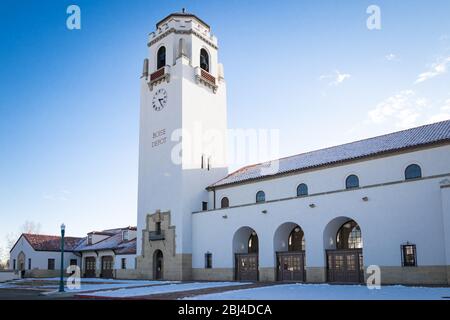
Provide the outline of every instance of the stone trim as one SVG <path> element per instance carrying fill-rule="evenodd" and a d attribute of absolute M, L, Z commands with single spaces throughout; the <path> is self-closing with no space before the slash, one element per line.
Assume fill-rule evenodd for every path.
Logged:
<path fill-rule="evenodd" d="M 213 43 L 203 36 L 197 32 L 193 30 L 178 30 L 174 28 L 171 28 L 160 35 L 155 37 L 154 39 L 149 42 L 148 42 L 147 46 L 149 47 L 153 45 L 165 37 L 172 33 L 176 34 L 185 35 L 194 35 L 205 42 L 213 48 L 217 50 L 218 50 L 218 46 Z"/>
<path fill-rule="evenodd" d="M 386 285 L 400 284 L 407 285 L 450 285 L 450 266 L 432 266 L 404 267 L 381 266 L 381 284 Z M 209 269 L 201 268 L 192 268 L 192 280 L 217 281 L 230 281 L 234 280 L 234 268 L 213 268 Z M 306 283 L 327 283 L 326 274 L 326 267 L 306 267 Z M 269 282 L 276 281 L 276 267 L 259 267 L 259 282 Z M 364 277 L 367 278 L 367 273 Z"/>
<path fill-rule="evenodd" d="M 193 268 L 192 271 L 192 280 L 215 281 L 234 281 L 234 269 L 232 268 Z"/>
<path fill-rule="evenodd" d="M 405 183 L 411 183 L 419 181 L 427 180 L 446 177 L 450 177 L 450 172 L 443 174 L 430 176 L 417 179 L 405 180 L 400 180 L 383 183 L 376 184 L 363 186 L 358 188 L 346 189 L 341 189 L 323 192 L 316 193 L 305 196 L 300 197 L 296 196 L 270 200 L 260 203 L 249 203 L 240 205 L 232 206 L 225 208 L 220 208 L 212 209 L 204 211 L 197 211 L 191 213 L 193 214 L 204 213 L 217 211 L 230 209 L 244 207 L 257 205 L 261 205 L 278 202 L 299 199 L 303 199 L 315 197 L 325 195 L 333 194 L 345 192 L 351 192 L 359 190 L 369 189 L 373 188 L 393 185 Z M 450 186 L 440 186 L 440 188 L 450 187 Z"/>
<path fill-rule="evenodd" d="M 154 279 L 154 255 L 157 250 L 161 251 L 163 255 L 162 279 L 167 280 L 191 280 L 192 276 L 192 253 L 176 253 L 176 227 L 171 224 L 171 211 L 163 212 L 157 210 L 155 213 L 146 215 L 146 227 L 142 232 L 142 255 L 136 257 L 136 269 L 132 276 L 148 279 Z M 149 236 L 149 231 L 156 231 L 156 223 L 161 223 L 161 231 L 164 231 L 164 239 L 154 240 L 150 241 Z"/>

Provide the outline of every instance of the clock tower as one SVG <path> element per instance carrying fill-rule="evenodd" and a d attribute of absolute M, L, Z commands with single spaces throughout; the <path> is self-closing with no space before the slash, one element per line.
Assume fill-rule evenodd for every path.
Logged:
<path fill-rule="evenodd" d="M 222 65 L 218 61 L 218 45 L 217 38 L 211 34 L 210 26 L 198 17 L 184 12 L 171 14 L 156 24 L 156 30 L 150 34 L 148 40 L 149 56 L 144 61 L 141 85 L 138 198 L 138 228 L 136 272 L 138 277 L 155 279 L 186 280 L 191 278 L 192 263 L 191 222 L 192 212 L 214 208 L 215 204 L 208 200 L 208 194 L 205 188 L 210 184 L 222 178 L 227 174 L 226 159 L 227 136 L 226 89 Z"/>

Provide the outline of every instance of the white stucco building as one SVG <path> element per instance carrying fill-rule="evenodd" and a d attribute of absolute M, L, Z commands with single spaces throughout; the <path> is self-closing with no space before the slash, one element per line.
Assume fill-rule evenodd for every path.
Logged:
<path fill-rule="evenodd" d="M 362 282 L 367 275 L 365 271 L 370 264 L 380 266 L 382 283 L 448 284 L 450 280 L 450 121 L 438 123 L 281 159 L 273 163 L 248 166 L 228 175 L 226 156 L 227 134 L 226 86 L 223 68 L 218 59 L 218 40 L 212 34 L 209 25 L 194 15 L 183 12 L 170 15 L 157 23 L 156 30 L 149 35 L 149 56 L 144 62 L 141 86 L 137 252 L 136 267 L 133 277 L 148 278 L 218 280 L 238 280 L 328 282 Z M 266 170 L 270 165 L 277 167 L 275 171 Z"/>
<path fill-rule="evenodd" d="M 22 234 L 11 249 L 10 252 L 9 269 L 19 272 L 22 277 L 54 277 L 59 276 L 61 268 L 61 237 L 49 235 L 27 234 Z M 78 244 L 82 241 L 82 238 L 72 237 L 65 237 L 64 245 L 65 247 L 64 261 L 63 265 L 65 269 L 70 265 L 76 265 L 80 266 L 80 258 L 74 250 Z"/>
<path fill-rule="evenodd" d="M 128 278 L 134 274 L 136 255 L 136 226 L 89 232 L 86 237 L 64 237 L 64 259 L 63 267 L 66 271 L 69 265 L 79 266 L 81 277 Z M 61 265 L 61 236 L 33 234 L 22 234 L 10 251 L 10 269 L 15 271 L 23 277 L 55 277 L 60 275 Z"/>

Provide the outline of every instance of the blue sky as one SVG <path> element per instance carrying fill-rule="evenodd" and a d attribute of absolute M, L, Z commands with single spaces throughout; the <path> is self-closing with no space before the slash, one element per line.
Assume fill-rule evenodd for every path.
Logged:
<path fill-rule="evenodd" d="M 91 230 L 136 224 L 139 80 L 143 60 L 147 53 L 146 41 L 156 22 L 170 13 L 185 7 L 209 23 L 219 40 L 221 61 L 224 65 L 228 91 L 228 123 L 230 128 L 257 128 L 280 129 L 280 157 L 450 118 L 450 18 L 450 2 L 446 0 L 418 1 L 311 0 L 307 1 L 191 1 L 111 0 L 79 1 L 45 0 L 41 1 L 1 0 L 0 8 L 0 247 L 9 232 L 17 232 L 25 220 L 39 222 L 43 233 L 56 234 L 61 222 L 65 222 L 69 235 L 82 235 Z M 82 30 L 69 31 L 66 27 L 66 9 L 72 3 L 81 7 Z M 381 8 L 381 30 L 368 30 L 366 9 L 373 3 Z"/>

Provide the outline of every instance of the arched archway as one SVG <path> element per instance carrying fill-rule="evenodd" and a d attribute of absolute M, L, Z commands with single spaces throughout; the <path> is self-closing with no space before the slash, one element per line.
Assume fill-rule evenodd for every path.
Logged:
<path fill-rule="evenodd" d="M 161 250 L 156 250 L 153 255 L 153 271 L 154 279 L 157 280 L 163 279 L 164 264 L 163 259 L 163 254 Z"/>
<path fill-rule="evenodd" d="M 17 262 L 18 260 L 18 264 L 17 265 L 22 277 L 24 277 L 25 273 L 25 265 L 26 257 L 23 251 L 21 251 L 18 255 Z"/>
<path fill-rule="evenodd" d="M 258 266 L 259 242 L 258 236 L 255 230 L 250 227 L 246 226 L 238 229 L 233 236 L 233 250 L 235 262 L 235 280 L 257 281 L 259 277 Z"/>
<path fill-rule="evenodd" d="M 305 238 L 303 229 L 298 224 L 291 222 L 286 222 L 278 227 L 274 234 L 274 248 L 276 256 L 277 274 L 277 281 L 305 281 Z"/>
<path fill-rule="evenodd" d="M 338 217 L 329 222 L 324 231 L 324 247 L 326 251 L 327 265 L 327 276 L 328 282 L 351 283 L 360 283 L 364 281 L 363 245 L 362 231 L 358 223 L 350 217 Z"/>

